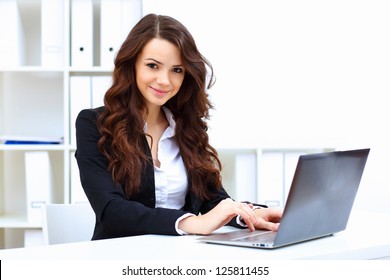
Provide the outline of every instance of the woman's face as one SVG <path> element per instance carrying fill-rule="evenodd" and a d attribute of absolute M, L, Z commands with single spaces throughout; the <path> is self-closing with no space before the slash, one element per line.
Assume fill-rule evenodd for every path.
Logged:
<path fill-rule="evenodd" d="M 182 84 L 184 77 L 185 71 L 178 48 L 167 40 L 158 38 L 154 38 L 147 43 L 137 58 L 135 66 L 136 74 L 136 80 L 137 86 L 144 98 L 147 106 L 149 110 L 153 110 L 153 108 L 158 108 L 165 104 L 170 99 L 176 95 Z"/>

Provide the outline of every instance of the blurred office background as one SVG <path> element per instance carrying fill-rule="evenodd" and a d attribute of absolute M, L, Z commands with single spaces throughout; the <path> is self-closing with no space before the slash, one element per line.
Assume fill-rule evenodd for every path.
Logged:
<path fill-rule="evenodd" d="M 340 0 L 320 1 L 301 0 L 293 1 L 284 0 L 280 1 L 233 0 L 217 1 L 202 0 L 192 1 L 168 0 L 160 1 L 144 1 L 144 14 L 150 12 L 171 15 L 186 25 L 196 39 L 199 49 L 213 63 L 217 84 L 209 91 L 216 108 L 212 113 L 210 137 L 213 142 L 220 146 L 302 147 L 327 147 L 339 150 L 370 147 L 371 151 L 355 206 L 360 208 L 390 212 L 390 147 L 390 135 L 387 130 L 390 114 L 387 100 L 390 92 L 390 2 L 381 0 L 365 1 Z"/>

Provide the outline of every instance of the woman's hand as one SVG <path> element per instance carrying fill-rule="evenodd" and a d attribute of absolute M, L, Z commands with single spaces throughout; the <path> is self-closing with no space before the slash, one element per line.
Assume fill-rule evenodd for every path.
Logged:
<path fill-rule="evenodd" d="M 202 215 L 188 217 L 180 221 L 178 227 L 185 232 L 193 234 L 201 234 L 206 235 L 211 233 L 215 230 L 225 225 L 233 218 L 238 215 L 240 215 L 241 219 L 245 222 L 250 230 L 255 230 L 255 225 L 263 225 L 263 213 L 258 215 L 262 218 L 261 219 L 257 217 L 257 213 L 253 209 L 253 205 L 245 203 L 236 202 L 229 198 L 223 200 L 215 207 L 207 213 Z"/>
<path fill-rule="evenodd" d="M 258 229 L 264 229 L 273 231 L 277 231 L 279 227 L 279 225 L 283 212 L 281 209 L 271 208 L 258 208 L 253 211 L 255 213 L 256 219 L 255 228 Z"/>
<path fill-rule="evenodd" d="M 212 210 L 205 214 L 197 216 L 190 216 L 180 221 L 178 227 L 186 233 L 195 234 L 201 234 L 206 235 L 225 225 L 233 218 L 239 215 L 242 221 L 248 226 L 249 230 L 253 231 L 256 229 L 263 229 L 277 231 L 279 226 L 283 211 L 275 208 L 259 208 L 253 209 L 253 205 L 234 201 L 231 199 L 224 199 L 215 207 Z"/>

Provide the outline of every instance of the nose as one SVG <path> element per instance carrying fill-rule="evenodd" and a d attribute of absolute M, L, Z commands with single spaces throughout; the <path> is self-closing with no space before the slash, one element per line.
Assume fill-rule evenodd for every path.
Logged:
<path fill-rule="evenodd" d="M 157 76 L 157 83 L 161 85 L 169 85 L 170 81 L 169 76 L 169 72 L 167 71 L 159 71 L 158 75 Z"/>

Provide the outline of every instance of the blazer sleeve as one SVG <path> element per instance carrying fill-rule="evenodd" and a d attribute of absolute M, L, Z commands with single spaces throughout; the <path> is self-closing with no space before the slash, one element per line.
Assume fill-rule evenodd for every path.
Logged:
<path fill-rule="evenodd" d="M 145 204 L 135 200 L 127 200 L 125 196 L 123 188 L 114 183 L 111 174 L 108 170 L 108 162 L 102 153 L 98 150 L 97 143 L 100 138 L 100 134 L 96 126 L 96 121 L 98 114 L 97 109 L 87 109 L 80 112 L 76 120 L 76 128 L 77 150 L 75 154 L 79 168 L 81 183 L 91 205 L 96 215 L 96 223 L 93 239 L 100 239 L 145 234 L 158 234 L 177 235 L 175 227 L 175 223 L 177 219 L 188 212 L 180 210 L 157 208 L 151 207 L 145 206 Z M 154 185 L 152 186 L 142 186 L 153 190 L 150 195 L 152 201 L 154 198 Z"/>

